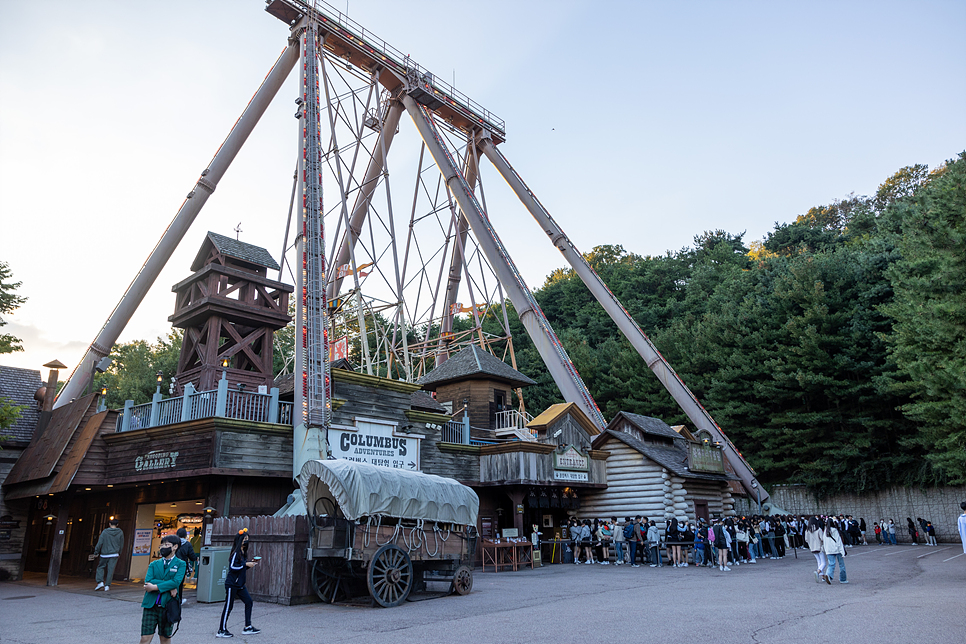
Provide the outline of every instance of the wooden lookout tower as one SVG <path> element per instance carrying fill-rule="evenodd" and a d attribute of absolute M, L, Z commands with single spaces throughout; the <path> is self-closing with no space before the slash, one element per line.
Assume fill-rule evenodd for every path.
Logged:
<path fill-rule="evenodd" d="M 176 294 L 175 312 L 168 321 L 185 332 L 176 376 L 179 393 L 189 381 L 200 391 L 215 389 L 223 372 L 233 386 L 241 384 L 253 391 L 263 385 L 271 387 L 273 379 L 273 332 L 289 324 L 288 299 L 293 287 L 267 278 L 267 271 L 280 269 L 266 249 L 209 232 L 191 267 L 194 274 L 171 288 Z"/>

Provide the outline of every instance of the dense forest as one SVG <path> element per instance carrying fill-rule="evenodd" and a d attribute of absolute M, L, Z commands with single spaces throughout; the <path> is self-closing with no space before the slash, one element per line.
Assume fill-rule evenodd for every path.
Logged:
<path fill-rule="evenodd" d="M 766 483 L 803 482 L 819 495 L 841 490 L 868 491 L 888 486 L 966 482 L 966 153 L 932 170 L 920 165 L 901 168 L 870 197 L 850 195 L 831 204 L 813 207 L 790 223 L 777 223 L 764 240 L 746 242 L 743 232 L 709 231 L 696 236 L 692 247 L 644 258 L 618 245 L 597 247 L 585 256 Z M 569 269 L 558 269 L 534 294 L 607 418 L 622 410 L 659 417 L 672 424 L 690 423 L 582 283 Z M 154 345 L 139 341 L 114 347 L 115 364 L 103 381 L 110 386 L 109 403 L 120 407 L 127 398 L 146 403 L 155 389 L 154 372 L 174 373 L 181 339 L 178 330 Z M 526 407 L 537 413 L 561 397 L 515 314 L 510 316 L 518 368 L 539 383 L 524 390 Z M 281 334 L 281 344 L 292 344 L 291 328 Z M 495 319 L 483 320 L 497 334 Z"/>
<path fill-rule="evenodd" d="M 763 241 L 746 243 L 742 234 L 718 230 L 695 236 L 693 246 L 655 257 L 640 257 L 620 246 L 595 247 L 586 257 L 766 483 L 800 482 L 822 495 L 839 490 L 865 491 L 895 484 L 966 483 L 966 153 L 932 171 L 921 165 L 902 168 L 869 197 L 851 195 L 832 204 L 814 207 L 790 223 L 776 225 Z M 535 295 L 607 418 L 622 410 L 664 418 L 669 424 L 689 422 L 573 272 L 564 268 L 551 274 Z M 522 327 L 513 330 L 519 368 L 540 383 L 524 393 L 527 406 L 539 411 L 560 397 Z"/>

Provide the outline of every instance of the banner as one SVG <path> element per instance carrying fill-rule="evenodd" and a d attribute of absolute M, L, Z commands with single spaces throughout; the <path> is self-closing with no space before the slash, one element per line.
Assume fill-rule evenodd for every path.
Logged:
<path fill-rule="evenodd" d="M 151 548 L 153 533 L 153 529 L 135 529 L 134 542 L 132 552 L 132 556 L 149 556 L 151 553 Z"/>

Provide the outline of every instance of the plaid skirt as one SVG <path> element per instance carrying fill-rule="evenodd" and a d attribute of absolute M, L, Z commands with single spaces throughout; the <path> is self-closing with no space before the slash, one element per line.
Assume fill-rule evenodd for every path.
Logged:
<path fill-rule="evenodd" d="M 157 629 L 159 635 L 170 638 L 175 625 L 169 624 L 161 624 L 161 617 L 164 610 L 161 606 L 155 606 L 150 608 L 144 608 L 142 616 L 141 633 L 142 636 L 154 634 Z M 179 601 L 176 597 L 171 601 Z"/>

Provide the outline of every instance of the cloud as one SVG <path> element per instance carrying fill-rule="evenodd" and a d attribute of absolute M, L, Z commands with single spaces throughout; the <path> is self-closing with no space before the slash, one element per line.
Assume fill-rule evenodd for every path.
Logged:
<path fill-rule="evenodd" d="M 22 340 L 24 351 L 1 355 L 0 360 L 6 366 L 36 369 L 40 369 L 42 365 L 56 358 L 71 368 L 80 361 L 88 347 L 88 343 L 72 339 L 52 339 L 46 335 L 44 331 L 37 326 L 10 321 L 3 329 L 3 333 L 9 333 Z"/>

